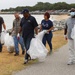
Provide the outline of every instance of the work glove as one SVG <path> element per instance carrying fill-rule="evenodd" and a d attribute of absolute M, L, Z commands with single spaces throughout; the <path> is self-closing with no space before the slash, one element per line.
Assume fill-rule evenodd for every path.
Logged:
<path fill-rule="evenodd" d="M 18 41 L 20 38 L 20 34 L 18 32 L 17 37 Z"/>
<path fill-rule="evenodd" d="M 48 30 L 44 30 L 45 34 L 49 34 L 49 31 Z"/>
<path fill-rule="evenodd" d="M 4 34 L 5 33 L 8 31 L 4 30 Z"/>

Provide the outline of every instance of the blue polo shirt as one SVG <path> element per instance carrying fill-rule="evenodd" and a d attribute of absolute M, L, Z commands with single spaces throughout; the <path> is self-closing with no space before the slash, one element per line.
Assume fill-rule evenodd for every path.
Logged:
<path fill-rule="evenodd" d="M 34 17 L 30 15 L 27 19 L 26 19 L 24 16 L 21 20 L 20 26 L 22 27 L 22 35 L 24 38 L 27 37 L 33 37 L 34 35 L 34 31 L 35 27 L 39 26 L 38 25 L 35 18 Z"/>
<path fill-rule="evenodd" d="M 51 28 L 52 26 L 53 28 L 53 22 L 51 20 L 45 21 L 47 20 L 42 20 L 41 24 L 42 26 L 42 30 L 47 30 Z"/>

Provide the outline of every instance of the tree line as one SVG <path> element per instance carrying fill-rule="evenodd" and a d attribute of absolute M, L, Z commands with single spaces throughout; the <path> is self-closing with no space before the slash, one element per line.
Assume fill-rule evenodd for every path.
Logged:
<path fill-rule="evenodd" d="M 38 2 L 36 5 L 32 6 L 20 6 L 22 7 L 19 6 L 15 8 L 3 9 L 0 11 L 7 11 L 5 12 L 12 11 L 21 11 L 25 8 L 27 8 L 31 11 L 35 11 L 39 10 L 40 11 L 53 10 L 59 10 L 64 9 L 68 10 L 72 8 L 75 8 L 75 3 L 69 4 L 68 4 L 65 2 L 58 2 L 53 4 L 48 2 L 44 3 L 42 2 Z"/>

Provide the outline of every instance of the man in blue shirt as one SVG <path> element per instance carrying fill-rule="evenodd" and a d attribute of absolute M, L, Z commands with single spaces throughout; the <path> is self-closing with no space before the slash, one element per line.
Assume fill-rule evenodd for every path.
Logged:
<path fill-rule="evenodd" d="M 25 62 L 24 63 L 25 65 L 28 61 L 29 55 L 27 53 L 28 48 L 29 50 L 30 44 L 30 43 L 32 39 L 34 36 L 34 31 L 35 29 L 35 33 L 38 34 L 38 28 L 37 27 L 38 25 L 35 18 L 29 14 L 29 10 L 27 9 L 25 9 L 22 11 L 23 17 L 20 24 L 21 28 L 20 30 L 22 30 L 22 36 L 24 40 L 24 42 L 26 49 Z"/>

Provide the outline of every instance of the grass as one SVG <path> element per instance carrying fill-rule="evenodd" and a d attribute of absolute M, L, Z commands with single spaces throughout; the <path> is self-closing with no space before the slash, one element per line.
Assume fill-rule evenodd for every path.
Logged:
<path fill-rule="evenodd" d="M 64 31 L 62 30 L 60 31 L 54 32 L 53 43 L 53 47 L 54 51 L 59 48 L 66 44 L 67 42 L 64 38 Z"/>
<path fill-rule="evenodd" d="M 66 44 L 67 42 L 64 38 L 64 33 L 63 35 L 64 31 L 62 30 L 54 32 L 53 33 L 53 37 L 52 41 L 53 47 L 53 51 L 55 51 L 59 48 Z M 49 51 L 49 47 L 47 43 L 47 48 Z"/>
<path fill-rule="evenodd" d="M 29 64 L 25 65 L 23 65 L 24 57 L 25 56 L 21 54 L 21 53 L 20 51 L 20 55 L 15 57 L 14 56 L 13 54 L 9 54 L 7 51 L 7 49 L 4 45 L 3 50 L 3 51 L 4 52 L 0 53 L 0 75 L 11 75 L 12 73 L 12 72 L 21 70 L 21 69 L 25 68 L 30 65 L 38 61 L 34 60 L 36 61 L 30 61 Z M 60 31 L 53 32 L 54 36 L 52 41 L 53 45 L 53 49 L 55 52 L 57 48 L 59 48 L 65 44 L 66 44 L 66 40 L 65 42 L 63 35 L 63 31 L 64 30 Z M 47 44 L 47 49 L 49 49 L 48 45 Z"/>

